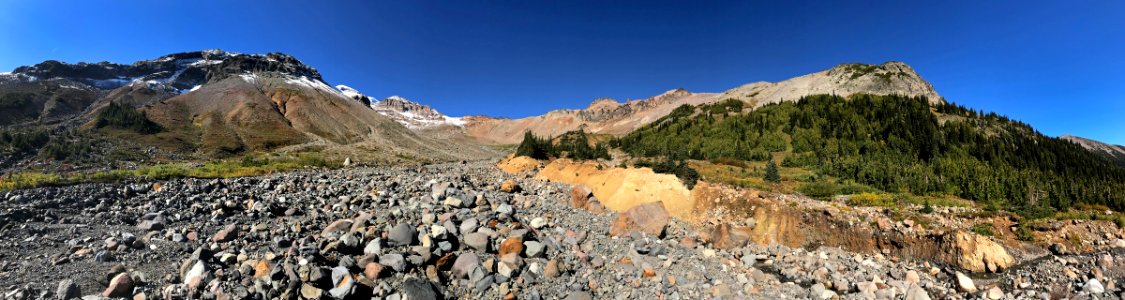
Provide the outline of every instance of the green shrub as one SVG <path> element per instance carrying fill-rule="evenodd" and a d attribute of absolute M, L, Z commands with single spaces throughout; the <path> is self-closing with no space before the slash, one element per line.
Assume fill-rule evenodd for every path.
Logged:
<path fill-rule="evenodd" d="M 131 130 L 139 133 L 148 134 L 160 132 L 163 129 L 157 124 L 148 119 L 144 113 L 127 106 L 111 102 L 108 106 L 99 113 L 96 119 L 95 126 L 99 128 L 108 127 L 120 129 Z"/>
<path fill-rule="evenodd" d="M 1017 229 L 1015 233 L 1018 240 L 1023 241 L 1028 241 L 1026 242 L 1034 241 L 1034 236 L 1032 232 L 1026 224 L 1021 224 Z"/>
<path fill-rule="evenodd" d="M 993 236 L 993 223 L 979 223 L 974 225 L 971 229 L 971 231 L 980 235 L 985 236 Z"/>
<path fill-rule="evenodd" d="M 822 200 L 826 200 L 835 195 L 839 194 L 839 187 L 837 184 L 823 181 L 819 182 L 814 182 L 801 185 L 798 189 L 799 192 L 809 197 Z"/>

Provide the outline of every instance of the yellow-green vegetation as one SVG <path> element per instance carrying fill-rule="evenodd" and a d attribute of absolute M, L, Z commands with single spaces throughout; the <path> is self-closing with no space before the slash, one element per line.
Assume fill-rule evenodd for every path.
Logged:
<path fill-rule="evenodd" d="M 1105 221 L 1113 222 L 1115 224 L 1120 228 L 1125 228 L 1125 215 L 1118 213 L 1107 214 L 1105 213 L 1107 209 L 1098 209 L 1094 207 L 1085 207 L 1078 209 L 1074 209 L 1063 212 L 1059 212 L 1054 215 L 1054 218 L 1058 220 L 1082 220 Z"/>
<path fill-rule="evenodd" d="M 47 173 L 35 171 L 20 172 L 0 177 L 0 190 L 8 190 L 91 182 L 111 182 L 129 179 L 150 180 L 163 180 L 179 178 L 227 178 L 266 175 L 277 172 L 306 168 L 340 168 L 340 163 L 327 160 L 318 155 L 310 153 L 286 154 L 274 153 L 260 156 L 248 155 L 239 159 L 217 160 L 201 163 L 187 163 L 181 162 L 144 166 L 133 169 L 125 169 L 91 172 Z"/>
<path fill-rule="evenodd" d="M 815 179 L 815 174 L 807 169 L 778 166 L 778 170 L 782 179 L 780 183 L 771 183 L 763 180 L 768 162 L 760 161 L 750 161 L 718 160 L 714 161 L 692 160 L 687 164 L 699 172 L 701 178 L 709 182 L 724 184 L 731 186 L 753 188 L 761 190 L 773 190 L 781 192 L 790 192 L 796 190 L 803 182 Z"/>
<path fill-rule="evenodd" d="M 993 229 L 993 223 L 977 223 L 971 228 L 972 232 L 985 236 L 994 236 Z"/>

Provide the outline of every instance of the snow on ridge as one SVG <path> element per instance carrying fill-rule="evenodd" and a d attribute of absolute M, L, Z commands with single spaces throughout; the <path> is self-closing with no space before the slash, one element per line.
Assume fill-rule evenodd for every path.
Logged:
<path fill-rule="evenodd" d="M 365 95 L 361 93 L 357 90 L 348 86 L 344 85 L 337 85 L 336 88 L 337 89 L 346 96 L 350 98 L 357 98 L 365 97 Z"/>

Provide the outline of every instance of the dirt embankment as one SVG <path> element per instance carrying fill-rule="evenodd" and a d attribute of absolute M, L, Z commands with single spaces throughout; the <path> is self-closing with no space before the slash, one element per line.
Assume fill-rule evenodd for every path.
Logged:
<path fill-rule="evenodd" d="M 623 211 L 639 204 L 661 201 L 671 215 L 681 219 L 691 220 L 695 202 L 690 191 L 674 175 L 658 174 L 647 168 L 616 168 L 603 166 L 596 162 L 577 162 L 567 159 L 558 159 L 541 168 L 535 178 L 539 179 L 562 182 L 573 185 L 584 185 L 591 188 L 595 197 L 607 208 L 617 211 Z"/>
<path fill-rule="evenodd" d="M 824 245 L 861 253 L 879 253 L 901 258 L 929 261 L 958 267 L 973 272 L 994 272 L 1006 269 L 1020 262 L 1044 255 L 1045 243 L 1052 243 L 1049 234 L 1037 233 L 1039 243 L 1029 244 L 1015 241 L 1011 233 L 1002 231 L 1014 226 L 994 219 L 997 237 L 991 238 L 968 232 L 975 220 L 960 220 L 953 212 L 892 217 L 886 209 L 867 207 L 852 207 L 836 202 L 817 201 L 796 195 L 769 193 L 751 189 L 736 188 L 700 181 L 690 191 L 673 175 L 655 173 L 649 168 L 613 168 L 594 162 L 578 162 L 566 159 L 558 159 L 538 168 L 537 179 L 587 186 L 605 207 L 620 212 L 644 203 L 661 201 L 672 216 L 696 225 L 700 240 L 718 245 L 732 245 L 731 238 L 763 245 L 780 244 L 796 248 L 814 249 Z M 500 162 L 501 169 L 522 172 L 534 171 L 539 162 L 528 158 L 516 158 Z M 737 236 L 715 236 L 714 232 L 737 232 Z M 1102 233 L 1095 236 L 1112 238 L 1120 234 Z M 955 226 L 937 225 L 954 223 L 959 224 Z"/>

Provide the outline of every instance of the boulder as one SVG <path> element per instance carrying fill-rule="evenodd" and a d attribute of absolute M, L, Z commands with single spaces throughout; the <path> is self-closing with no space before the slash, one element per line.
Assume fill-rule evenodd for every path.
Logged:
<path fill-rule="evenodd" d="M 520 191 L 520 187 L 516 181 L 509 179 L 510 180 L 506 180 L 501 184 L 500 189 L 500 191 L 507 193 L 512 193 Z"/>
<path fill-rule="evenodd" d="M 740 226 L 732 226 L 728 224 L 719 224 L 711 231 L 710 235 L 714 247 L 727 250 L 739 248 L 745 246 L 748 242 L 752 233 L 752 229 L 750 227 Z"/>
<path fill-rule="evenodd" d="M 942 240 L 943 260 L 971 272 L 999 272 L 1012 266 L 1015 262 L 1014 258 L 1008 253 L 1004 247 L 987 237 L 960 230 L 944 235 Z"/>
<path fill-rule="evenodd" d="M 454 278 L 459 279 L 466 278 L 474 270 L 472 269 L 481 267 L 481 262 L 479 256 L 472 252 L 465 252 L 457 257 L 456 261 L 453 264 L 451 271 Z"/>
<path fill-rule="evenodd" d="M 955 275 L 958 289 L 962 292 L 969 293 L 977 293 L 977 288 L 974 283 L 972 279 L 960 272 L 956 272 Z"/>
<path fill-rule="evenodd" d="M 65 279 L 60 282 L 56 291 L 56 295 L 57 299 L 62 300 L 72 299 L 81 297 L 81 291 L 77 284 L 73 280 L 69 279 Z"/>
<path fill-rule="evenodd" d="M 106 289 L 101 294 L 102 297 L 121 298 L 131 297 L 134 286 L 134 282 L 131 276 L 127 271 L 116 275 L 110 282 Z"/>
<path fill-rule="evenodd" d="M 215 242 L 227 242 L 231 241 L 238 236 L 238 232 L 239 232 L 237 224 L 229 224 L 223 229 L 217 232 L 211 239 Z"/>
<path fill-rule="evenodd" d="M 413 244 L 417 234 L 415 227 L 405 223 L 399 223 L 391 229 L 388 235 L 388 244 L 395 246 L 407 246 Z"/>
<path fill-rule="evenodd" d="M 576 208 L 585 208 L 589 200 L 593 194 L 592 189 L 584 185 L 575 185 L 571 190 L 571 200 L 570 204 Z"/>
<path fill-rule="evenodd" d="M 651 236 L 662 237 L 670 219 L 670 216 L 666 210 L 662 202 L 651 202 L 638 205 L 631 208 L 619 215 L 612 225 L 609 231 L 610 236 L 620 236 L 627 235 L 633 232 L 641 232 Z"/>

